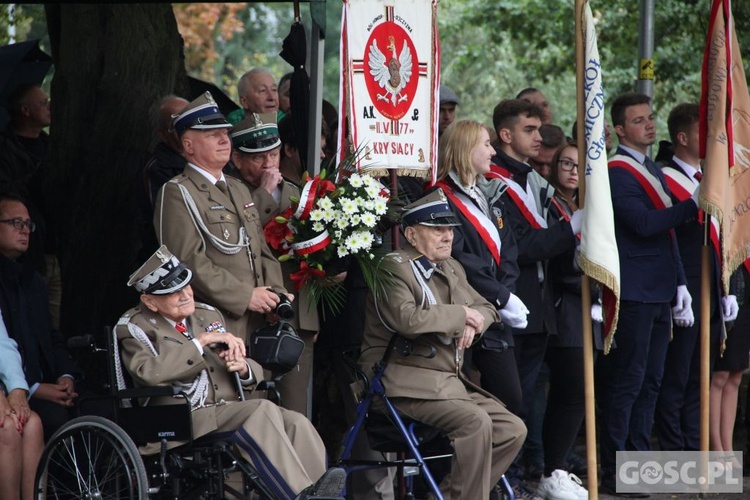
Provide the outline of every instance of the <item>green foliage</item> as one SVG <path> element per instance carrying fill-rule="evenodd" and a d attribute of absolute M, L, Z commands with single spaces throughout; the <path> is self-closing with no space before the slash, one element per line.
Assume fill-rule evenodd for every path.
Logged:
<path fill-rule="evenodd" d="M 442 52 L 442 80 L 456 91 L 462 100 L 458 115 L 489 123 L 491 110 L 499 100 L 513 97 L 522 89 L 530 86 L 541 88 L 550 102 L 555 120 L 567 133 L 575 119 L 575 69 L 574 0 L 443 0 L 439 5 L 439 22 Z M 655 2 L 654 25 L 655 92 L 654 106 L 659 121 L 658 134 L 666 138 L 666 119 L 669 109 L 679 102 L 699 100 L 700 74 L 710 6 L 708 0 L 660 0 Z M 622 92 L 635 90 L 637 82 L 639 3 L 634 0 L 591 1 L 592 10 L 597 23 L 598 45 L 603 67 L 603 84 L 608 101 Z M 732 2 L 739 44 L 744 51 L 745 72 L 750 74 L 750 2 Z"/>

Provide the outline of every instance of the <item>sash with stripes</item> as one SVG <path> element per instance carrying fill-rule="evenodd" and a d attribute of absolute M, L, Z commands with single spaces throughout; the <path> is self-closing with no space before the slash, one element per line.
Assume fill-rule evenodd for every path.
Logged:
<path fill-rule="evenodd" d="M 661 170 L 663 171 L 669 188 L 672 194 L 680 201 L 684 201 L 690 198 L 695 188 L 695 184 L 683 172 L 671 167 L 665 167 Z M 711 218 L 710 239 L 717 256 L 720 256 L 719 223 L 718 218 Z M 699 210 L 698 220 L 702 226 L 704 222 L 704 210 Z"/>
<path fill-rule="evenodd" d="M 442 189 L 446 195 L 475 229 L 491 253 L 495 261 L 499 266 L 501 259 L 501 242 L 499 232 L 497 228 L 492 222 L 474 203 L 469 197 L 464 194 L 457 191 L 452 184 L 442 181 L 435 184 Z"/>
<path fill-rule="evenodd" d="M 557 209 L 561 215 L 561 216 L 566 222 L 570 222 L 571 216 L 567 212 L 563 205 L 556 197 L 552 197 L 551 202 Z M 581 237 L 581 234 L 577 234 L 576 236 L 580 241 Z"/>
<path fill-rule="evenodd" d="M 621 155 L 616 155 L 608 162 L 608 168 L 623 168 L 632 174 L 642 187 L 656 209 L 662 209 L 672 207 L 671 199 L 669 195 L 664 189 L 659 179 L 649 172 L 647 168 L 629 156 Z"/>
<path fill-rule="evenodd" d="M 526 220 L 534 229 L 547 228 L 547 223 L 538 212 L 536 205 L 529 193 L 516 182 L 512 179 L 512 175 L 507 169 L 491 163 L 490 172 L 484 176 L 488 179 L 500 179 L 507 184 L 508 188 L 506 192 L 510 197 L 513 202 L 519 209 Z"/>

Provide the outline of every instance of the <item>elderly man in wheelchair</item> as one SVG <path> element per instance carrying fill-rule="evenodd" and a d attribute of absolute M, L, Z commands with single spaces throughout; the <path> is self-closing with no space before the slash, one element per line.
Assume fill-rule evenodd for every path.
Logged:
<path fill-rule="evenodd" d="M 359 363 L 363 370 L 371 372 L 382 358 L 389 358 L 388 367 L 383 373 L 382 382 L 387 398 L 403 416 L 441 430 L 447 436 L 453 449 L 451 471 L 439 485 L 444 498 L 473 500 L 490 498 L 490 493 L 522 446 L 526 433 L 524 424 L 491 395 L 467 380 L 461 370 L 464 353 L 497 318 L 495 307 L 468 285 L 463 267 L 450 257 L 453 239 L 453 228 L 458 222 L 440 189 L 405 207 L 403 215 L 404 235 L 408 243 L 403 250 L 389 255 L 384 264 L 391 277 L 386 298 L 370 294 L 367 307 L 365 334 Z M 410 347 L 408 356 L 384 356 L 384 351 L 394 348 L 394 334 L 407 341 Z"/>
<path fill-rule="evenodd" d="M 284 499 L 319 497 L 337 497 L 343 487 L 345 472 L 340 469 L 326 469 L 325 447 L 312 424 L 301 414 L 281 408 L 266 399 L 244 399 L 244 391 L 249 395 L 263 376 L 262 367 L 247 357 L 244 341 L 224 330 L 222 314 L 211 306 L 194 302 L 190 281 L 193 273 L 163 246 L 131 277 L 128 284 L 140 292 L 141 304 L 123 315 L 116 328 L 123 363 L 137 386 L 177 386 L 189 397 L 194 438 L 225 431 L 244 459 L 252 465 L 273 494 L 273 498 Z M 179 404 L 178 398 L 163 396 L 150 399 L 149 405 Z"/>

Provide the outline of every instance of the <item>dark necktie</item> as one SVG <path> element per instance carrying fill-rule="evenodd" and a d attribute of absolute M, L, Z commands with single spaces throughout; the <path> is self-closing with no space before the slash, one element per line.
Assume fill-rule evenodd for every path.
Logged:
<path fill-rule="evenodd" d="M 218 180 L 215 185 L 221 191 L 228 197 L 230 196 L 229 193 L 228 187 L 225 181 L 221 180 Z"/>
<path fill-rule="evenodd" d="M 644 160 L 644 165 L 650 173 L 656 177 L 660 182 L 666 193 L 670 193 L 666 183 L 666 180 L 660 168 L 650 158 L 646 156 Z"/>
<path fill-rule="evenodd" d="M 702 172 L 698 171 L 696 171 L 693 176 L 699 183 L 702 180 L 703 176 Z"/>

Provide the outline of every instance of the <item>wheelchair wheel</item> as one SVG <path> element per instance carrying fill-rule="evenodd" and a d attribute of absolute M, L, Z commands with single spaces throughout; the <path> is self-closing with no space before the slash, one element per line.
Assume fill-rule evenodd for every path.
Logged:
<path fill-rule="evenodd" d="M 111 421 L 98 416 L 84 416 L 70 421 L 61 428 L 51 437 L 44 450 L 36 475 L 36 498 L 69 499 L 129 499 L 134 500 L 148 498 L 148 480 L 143 462 L 136 446 L 124 430 Z"/>

